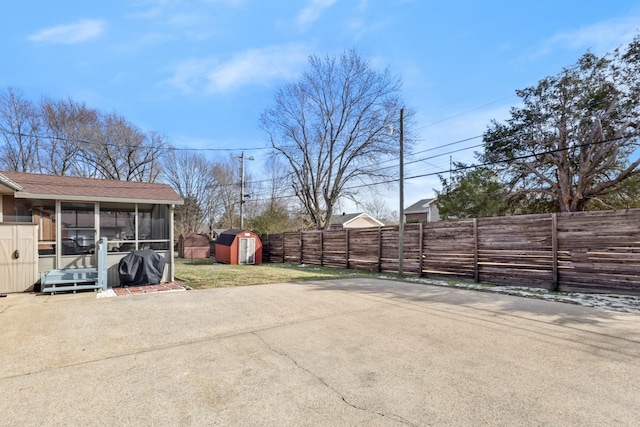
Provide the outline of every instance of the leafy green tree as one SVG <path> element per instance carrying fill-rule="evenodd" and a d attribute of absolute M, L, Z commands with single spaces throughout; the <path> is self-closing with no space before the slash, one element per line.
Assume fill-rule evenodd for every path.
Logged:
<path fill-rule="evenodd" d="M 618 187 L 611 191 L 598 197 L 592 198 L 586 206 L 585 210 L 604 210 L 623 209 L 640 208 L 640 176 L 634 176 L 622 182 Z"/>
<path fill-rule="evenodd" d="M 436 204 L 438 208 L 440 217 L 445 220 L 497 216 L 506 214 L 509 207 L 506 201 L 507 189 L 499 182 L 498 177 L 493 170 L 486 168 L 465 169 L 465 165 L 458 163 L 456 169 L 464 169 L 449 180 L 440 176 L 443 191 L 437 192 Z"/>
<path fill-rule="evenodd" d="M 640 159 L 637 154 L 640 143 L 640 35 L 624 51 L 619 49 L 602 57 L 587 52 L 574 64 L 557 75 L 544 78 L 535 86 L 516 91 L 523 105 L 511 109 L 510 118 L 503 123 L 493 122 L 484 135 L 485 151 L 481 158 L 482 162 L 493 164 L 501 179 L 512 189 L 509 197 L 513 200 L 538 200 L 563 212 L 580 211 L 596 204 L 591 202 L 612 195 L 624 187 L 626 181 L 640 174 Z"/>
<path fill-rule="evenodd" d="M 296 222 L 291 216 L 285 203 L 281 201 L 282 202 L 271 203 L 266 205 L 266 209 L 259 214 L 255 216 L 248 221 L 251 230 L 258 234 L 275 233 L 295 230 L 296 226 Z"/>

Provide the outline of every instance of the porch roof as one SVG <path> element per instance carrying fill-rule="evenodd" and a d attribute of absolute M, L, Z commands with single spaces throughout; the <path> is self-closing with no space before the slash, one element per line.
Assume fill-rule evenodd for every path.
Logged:
<path fill-rule="evenodd" d="M 184 204 L 183 200 L 169 185 L 165 184 L 112 180 L 63 176 L 34 174 L 4 171 L 0 171 L 0 183 L 12 183 L 14 197 L 19 198 L 78 201 L 102 201 L 136 203 L 143 202 L 153 204 Z"/>

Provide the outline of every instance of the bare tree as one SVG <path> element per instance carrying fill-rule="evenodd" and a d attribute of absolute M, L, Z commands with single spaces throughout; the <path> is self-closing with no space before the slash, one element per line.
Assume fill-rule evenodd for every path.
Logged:
<path fill-rule="evenodd" d="M 315 56 L 309 58 L 309 70 L 303 74 L 297 82 L 288 84 L 276 92 L 274 106 L 264 112 L 261 118 L 262 127 L 267 133 L 274 152 L 285 159 L 289 166 L 291 181 L 295 194 L 302 204 L 317 229 L 327 228 L 331 222 L 332 213 L 339 199 L 348 195 L 347 184 L 357 180 L 361 182 L 379 179 L 395 172 L 379 167 L 381 161 L 398 152 L 397 140 L 387 133 L 388 126 L 398 121 L 401 105 L 399 78 L 392 76 L 388 69 L 378 72 L 354 51 L 350 50 L 337 57 L 320 58 Z"/>
<path fill-rule="evenodd" d="M 391 210 L 383 198 L 377 195 L 372 195 L 370 198 L 361 204 L 366 213 L 372 216 L 382 222 L 386 224 L 396 221 L 397 223 L 397 212 Z"/>
<path fill-rule="evenodd" d="M 217 204 L 219 208 L 219 218 L 217 222 L 220 227 L 228 229 L 239 226 L 239 196 L 240 192 L 239 187 L 240 180 L 237 162 L 230 158 L 227 161 L 219 162 L 214 169 L 214 175 L 218 184 L 216 195 Z"/>
<path fill-rule="evenodd" d="M 27 99 L 18 91 L 10 87 L 0 92 L 0 168 L 16 171 L 103 178 L 132 181 L 155 182 L 161 170 L 161 158 L 167 144 L 166 137 L 156 132 L 145 133 L 117 113 L 105 114 L 70 99 L 60 100 L 43 97 L 39 106 Z"/>
<path fill-rule="evenodd" d="M 57 175 L 85 176 L 85 172 L 83 167 L 82 146 L 85 142 L 85 138 L 90 134 L 89 130 L 98 124 L 98 114 L 96 110 L 87 108 L 84 104 L 78 103 L 69 98 L 65 100 L 56 100 L 49 98 L 42 98 L 40 105 L 40 114 L 43 122 L 42 131 L 43 136 L 40 146 L 40 172 Z"/>
<path fill-rule="evenodd" d="M 36 107 L 33 102 L 27 99 L 16 89 L 10 87 L 0 93 L 0 134 L 3 138 L 0 142 L 0 168 L 20 172 L 38 172 L 38 165 L 39 143 L 38 132 L 40 128 L 40 118 Z"/>
<path fill-rule="evenodd" d="M 290 184 L 289 173 L 279 157 L 271 156 L 264 165 L 264 178 L 260 183 L 259 187 L 254 187 L 253 191 L 258 194 L 255 204 L 254 214 L 250 215 L 248 223 L 253 231 L 259 234 L 288 231 L 300 228 L 294 220 L 295 216 L 292 214 L 295 210 L 292 205 L 292 200 L 297 202 L 294 195 Z"/>
<path fill-rule="evenodd" d="M 176 208 L 176 228 L 178 232 L 198 232 L 204 224 L 208 223 L 208 219 L 214 214 L 210 211 L 212 202 L 218 186 L 214 173 L 215 163 L 207 159 L 205 155 L 171 149 L 164 159 L 164 164 L 162 176 L 163 181 L 172 186 L 185 201 L 184 205 Z"/>
<path fill-rule="evenodd" d="M 145 135 L 141 130 L 116 113 L 101 115 L 99 126 L 93 128 L 88 136 L 90 143 L 83 145 L 83 158 L 85 162 L 94 165 L 96 175 L 102 178 L 128 181 L 151 182 L 155 181 L 160 171 L 160 158 L 166 145 L 165 138 L 160 134 L 153 132 L 149 135 Z"/>

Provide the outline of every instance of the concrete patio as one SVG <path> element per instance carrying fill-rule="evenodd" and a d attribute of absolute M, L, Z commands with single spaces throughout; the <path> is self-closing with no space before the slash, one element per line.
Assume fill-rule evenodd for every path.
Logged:
<path fill-rule="evenodd" d="M 175 292 L 98 299 L 94 293 L 50 295 L 11 294 L 0 300 L 0 391 L 0 425 L 184 425 L 261 426 L 374 425 L 378 426 L 495 425 L 631 426 L 640 424 L 640 315 L 504 295 L 381 280 L 355 279 Z"/>

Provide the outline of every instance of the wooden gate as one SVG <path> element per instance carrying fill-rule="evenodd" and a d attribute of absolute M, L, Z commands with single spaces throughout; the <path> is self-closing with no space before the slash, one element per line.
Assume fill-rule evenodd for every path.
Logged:
<path fill-rule="evenodd" d="M 0 225 L 0 293 L 21 292 L 31 289 L 37 280 L 37 264 L 38 260 L 37 251 L 37 225 L 33 224 L 9 224 L 5 223 Z"/>

